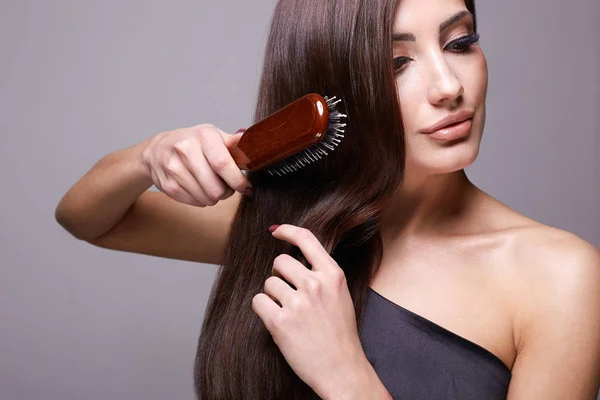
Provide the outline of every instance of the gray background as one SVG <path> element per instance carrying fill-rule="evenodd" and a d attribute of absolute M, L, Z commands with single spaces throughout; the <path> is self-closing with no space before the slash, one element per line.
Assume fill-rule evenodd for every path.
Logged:
<path fill-rule="evenodd" d="M 0 336 L 0 399 L 193 399 L 192 365 L 206 301 L 217 267 L 106 250 L 75 240 L 54 221 L 54 209 L 64 193 L 104 155 L 143 140 L 163 130 L 210 122 L 230 132 L 250 124 L 273 0 L 249 1 L 66 1 L 0 0 L 0 181 L 3 185 L 0 212 Z M 532 0 L 478 1 L 481 41 L 490 69 L 487 124 L 479 158 L 467 172 L 476 184 L 513 208 L 537 220 L 575 233 L 600 247 L 600 178 L 599 70 L 600 4 L 597 0 Z"/>

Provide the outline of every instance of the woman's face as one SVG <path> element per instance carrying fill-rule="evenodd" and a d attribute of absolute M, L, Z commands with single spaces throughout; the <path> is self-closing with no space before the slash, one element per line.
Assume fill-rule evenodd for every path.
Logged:
<path fill-rule="evenodd" d="M 486 61 L 473 30 L 473 20 L 465 5 L 464 0 L 400 0 L 397 5 L 393 31 L 395 35 L 393 54 L 396 71 L 396 82 L 404 125 L 406 149 L 406 176 L 448 173 L 461 169 L 474 162 L 478 153 L 485 120 L 485 102 L 488 78 Z M 462 124 L 432 134 L 424 133 L 445 117 L 456 114 L 462 120 L 473 117 Z"/>

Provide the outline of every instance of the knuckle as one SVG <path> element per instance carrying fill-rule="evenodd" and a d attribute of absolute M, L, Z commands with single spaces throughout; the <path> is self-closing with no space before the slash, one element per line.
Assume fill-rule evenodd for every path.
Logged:
<path fill-rule="evenodd" d="M 331 272 L 331 278 L 333 279 L 334 283 L 339 284 L 345 283 L 346 279 L 346 277 L 344 272 L 341 268 L 337 268 L 332 271 Z"/>
<path fill-rule="evenodd" d="M 181 165 L 177 160 L 176 158 L 172 158 L 166 163 L 165 167 L 165 171 L 170 174 L 178 176 L 180 175 L 180 171 Z"/>
<path fill-rule="evenodd" d="M 190 142 L 188 139 L 184 139 L 175 143 L 173 146 L 173 148 L 183 155 L 187 155 L 188 152 L 190 147 Z"/>
<path fill-rule="evenodd" d="M 312 235 L 312 232 L 308 229 L 304 227 L 299 226 L 297 227 L 298 233 L 298 234 L 303 235 Z"/>
<path fill-rule="evenodd" d="M 221 172 L 225 170 L 229 164 L 229 160 L 225 157 L 221 155 L 216 155 L 212 157 L 211 164 L 214 170 L 218 172 Z"/>
<path fill-rule="evenodd" d="M 317 279 L 313 278 L 307 278 L 304 283 L 304 285 L 307 291 L 312 294 L 318 294 L 321 292 L 322 288 L 321 282 Z"/>
<path fill-rule="evenodd" d="M 289 317 L 288 317 L 287 313 L 281 311 L 273 314 L 269 317 L 269 322 L 271 327 L 277 331 L 288 324 Z"/>
<path fill-rule="evenodd" d="M 217 136 L 220 137 L 218 130 L 214 125 L 210 124 L 201 124 L 196 127 L 195 133 L 202 147 L 208 147 L 213 146 L 214 140 L 218 139 Z"/>
<path fill-rule="evenodd" d="M 299 310 L 303 309 L 306 305 L 307 303 L 304 297 L 298 294 L 294 295 L 296 296 L 292 296 L 289 300 L 289 307 L 293 310 Z"/>
<path fill-rule="evenodd" d="M 313 234 L 310 230 L 306 229 L 307 228 L 300 227 L 297 235 L 298 239 L 303 241 L 307 241 L 312 239 L 314 235 Z"/>
<path fill-rule="evenodd" d="M 226 190 L 224 187 L 217 185 L 206 190 L 206 192 L 209 198 L 216 201 L 220 200 L 223 195 L 225 194 Z"/>

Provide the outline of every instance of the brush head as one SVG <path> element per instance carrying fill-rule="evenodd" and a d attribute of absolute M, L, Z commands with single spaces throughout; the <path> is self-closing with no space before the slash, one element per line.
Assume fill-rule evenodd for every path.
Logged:
<path fill-rule="evenodd" d="M 324 98 L 328 113 L 327 127 L 324 134 L 319 141 L 311 145 L 307 148 L 267 168 L 266 171 L 271 175 L 277 175 L 281 176 L 295 171 L 321 159 L 322 157 L 327 156 L 329 151 L 334 151 L 344 137 L 345 128 L 347 115 L 343 114 L 339 111 L 337 106 L 342 100 L 335 97 L 329 98 L 326 95 Z"/>
<path fill-rule="evenodd" d="M 230 150 L 233 157 L 239 167 L 248 171 L 264 170 L 271 175 L 281 176 L 295 171 L 319 160 L 326 156 L 338 146 L 344 136 L 345 121 L 346 115 L 341 113 L 337 108 L 342 99 L 323 97 L 319 94 L 311 93 L 291 103 L 250 127 L 245 131 L 236 147 Z"/>

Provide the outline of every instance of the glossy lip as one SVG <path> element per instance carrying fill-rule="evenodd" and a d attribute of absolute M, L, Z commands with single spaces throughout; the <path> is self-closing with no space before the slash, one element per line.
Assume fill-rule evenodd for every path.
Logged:
<path fill-rule="evenodd" d="M 441 128 L 431 133 L 426 134 L 427 137 L 435 140 L 442 141 L 452 141 L 463 137 L 468 134 L 471 130 L 472 126 L 472 119 L 468 119 L 464 121 L 456 124 L 455 124 Z"/>
<path fill-rule="evenodd" d="M 467 110 L 464 110 L 448 115 L 440 120 L 435 124 L 428 128 L 422 130 L 421 133 L 430 134 L 445 127 L 465 121 L 472 118 L 475 112 Z"/>

